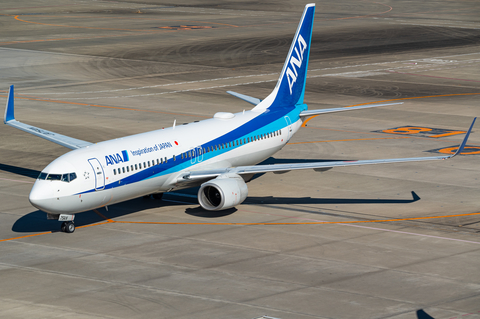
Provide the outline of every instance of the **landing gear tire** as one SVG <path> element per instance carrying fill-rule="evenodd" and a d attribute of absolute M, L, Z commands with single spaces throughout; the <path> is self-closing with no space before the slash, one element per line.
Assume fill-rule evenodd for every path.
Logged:
<path fill-rule="evenodd" d="M 67 222 L 62 222 L 61 226 L 61 230 L 62 232 L 66 232 L 66 226 Z"/>
<path fill-rule="evenodd" d="M 157 194 L 152 194 L 152 197 L 156 200 L 161 200 L 163 196 L 163 193 L 155 193 Z"/>
<path fill-rule="evenodd" d="M 67 233 L 73 233 L 75 231 L 75 227 L 74 223 L 70 221 L 71 222 L 64 222 L 65 226 L 64 226 L 62 222 L 62 230 Z"/>

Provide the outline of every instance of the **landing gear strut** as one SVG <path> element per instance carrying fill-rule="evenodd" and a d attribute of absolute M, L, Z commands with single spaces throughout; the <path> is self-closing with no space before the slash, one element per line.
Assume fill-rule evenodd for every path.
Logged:
<path fill-rule="evenodd" d="M 161 200 L 163 196 L 163 193 L 153 193 L 155 194 L 147 195 L 143 196 L 144 199 L 148 199 L 152 198 L 156 200 Z"/>
<path fill-rule="evenodd" d="M 157 200 L 161 200 L 163 196 L 163 193 L 154 193 L 156 194 L 152 194 L 152 197 Z"/>
<path fill-rule="evenodd" d="M 69 221 L 67 222 L 63 222 L 61 226 L 61 230 L 64 232 L 69 233 L 73 233 L 75 230 L 75 226 L 73 221 Z"/>
<path fill-rule="evenodd" d="M 75 226 L 73 221 L 75 217 L 74 213 L 70 215 L 66 214 L 62 214 L 56 215 L 47 214 L 47 218 L 49 219 L 53 219 L 58 218 L 58 221 L 62 221 L 61 228 L 62 232 L 69 233 L 73 233 L 75 230 Z"/>

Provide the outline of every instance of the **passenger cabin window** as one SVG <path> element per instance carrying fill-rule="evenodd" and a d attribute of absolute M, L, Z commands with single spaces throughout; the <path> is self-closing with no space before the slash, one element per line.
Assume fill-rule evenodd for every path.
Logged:
<path fill-rule="evenodd" d="M 122 167 L 122 172 L 125 173 L 125 167 Z"/>
<path fill-rule="evenodd" d="M 115 176 L 116 174 L 116 169 L 113 169 L 113 172 Z"/>

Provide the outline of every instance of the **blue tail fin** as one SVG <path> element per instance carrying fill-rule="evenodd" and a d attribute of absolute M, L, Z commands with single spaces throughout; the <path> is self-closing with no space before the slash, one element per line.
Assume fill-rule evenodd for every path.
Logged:
<path fill-rule="evenodd" d="M 252 110 L 259 110 L 269 108 L 288 107 L 292 107 L 296 105 L 302 105 L 304 96 L 310 48 L 314 17 L 315 4 L 308 4 L 306 5 L 288 54 L 278 81 L 275 88 L 269 96 L 256 107 Z"/>

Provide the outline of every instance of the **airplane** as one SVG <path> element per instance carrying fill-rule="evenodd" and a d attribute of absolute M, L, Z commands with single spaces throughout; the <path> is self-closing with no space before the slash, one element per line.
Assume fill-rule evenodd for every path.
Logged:
<path fill-rule="evenodd" d="M 234 96 L 254 105 L 251 110 L 238 113 L 218 112 L 212 118 L 178 126 L 174 123 L 172 127 L 96 143 L 92 143 L 59 134 L 17 121 L 14 115 L 14 87 L 10 86 L 4 118 L 5 124 L 69 148 L 69 152 L 56 159 L 43 169 L 36 180 L 29 195 L 29 201 L 35 207 L 47 213 L 47 218 L 62 221 L 61 230 L 67 233 L 75 232 L 74 216 L 78 213 L 104 207 L 139 197 L 149 195 L 159 199 L 165 192 L 199 186 L 198 199 L 200 205 L 204 210 L 212 211 L 228 209 L 240 204 L 247 198 L 248 188 L 246 184 L 255 174 L 268 172 L 281 173 L 302 169 L 327 170 L 335 167 L 387 163 L 439 160 L 451 158 L 462 152 L 474 124 L 474 119 L 464 139 L 455 154 L 446 156 L 348 161 L 336 161 L 271 165 L 257 165 L 283 148 L 308 117 L 315 115 L 400 104 L 396 103 L 313 110 L 309 110 L 304 102 L 305 86 L 314 18 L 315 4 L 307 4 L 304 10 L 275 88 L 264 100 L 229 91 Z"/>

